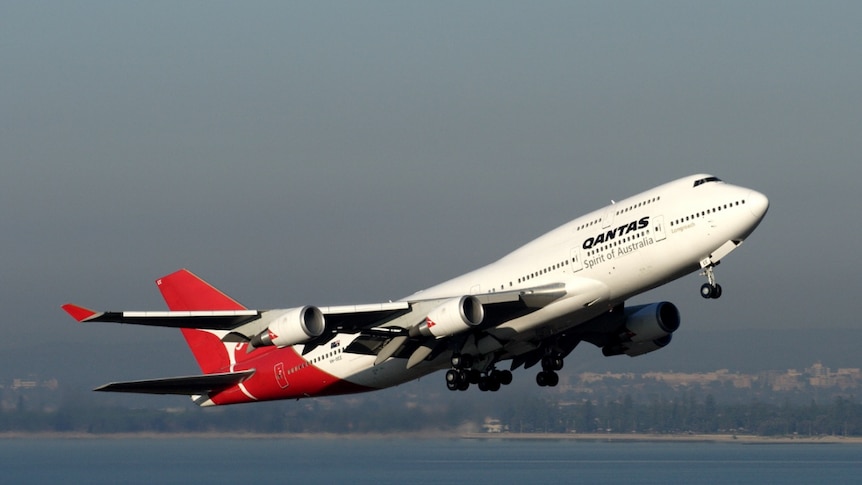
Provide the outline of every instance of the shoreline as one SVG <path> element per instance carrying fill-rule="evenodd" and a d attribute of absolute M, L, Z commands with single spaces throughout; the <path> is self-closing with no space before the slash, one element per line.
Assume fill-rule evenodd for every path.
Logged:
<path fill-rule="evenodd" d="M 764 444 L 853 444 L 858 445 L 862 444 L 862 437 L 824 436 L 767 436 L 732 434 L 659 434 L 637 433 L 473 433 L 461 434 L 462 439 L 501 440 L 553 440 L 576 441 L 631 442 L 717 443 Z"/>
<path fill-rule="evenodd" d="M 721 434 L 659 434 L 637 433 L 483 433 L 437 432 L 371 433 L 270 433 L 216 432 L 156 432 L 110 433 L 100 434 L 81 432 L 1 432 L 0 440 L 45 439 L 92 440 L 129 439 L 155 440 L 170 439 L 238 439 L 303 440 L 312 439 L 351 440 L 424 439 L 428 440 L 439 439 L 493 440 L 502 441 L 582 441 L 631 443 L 636 442 L 698 443 L 778 444 L 837 444 L 862 445 L 862 437 L 824 436 L 768 436 Z"/>

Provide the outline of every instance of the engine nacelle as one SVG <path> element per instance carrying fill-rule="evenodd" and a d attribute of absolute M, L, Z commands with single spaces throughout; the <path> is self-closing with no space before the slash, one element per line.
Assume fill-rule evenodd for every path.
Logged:
<path fill-rule="evenodd" d="M 678 329 L 680 325 L 680 316 L 677 307 L 669 302 L 660 302 L 651 304 L 633 307 L 626 309 L 627 317 L 625 323 L 625 327 L 621 336 L 621 341 L 635 343 L 650 342 L 668 336 Z"/>
<path fill-rule="evenodd" d="M 609 356 L 620 355 L 624 354 L 633 357 L 639 356 L 662 348 L 668 345 L 672 339 L 672 333 L 661 338 L 650 341 L 640 342 L 630 342 L 614 345 L 607 346 L 602 349 L 604 355 Z"/>
<path fill-rule="evenodd" d="M 432 336 L 438 338 L 450 336 L 467 330 L 480 324 L 484 317 L 484 309 L 480 301 L 475 296 L 463 296 L 459 298 L 453 298 L 433 309 L 420 324 L 410 329 L 411 337 L 424 336 Z"/>
<path fill-rule="evenodd" d="M 312 339 L 321 336 L 325 330 L 325 320 L 321 311 L 312 305 L 285 310 L 274 317 L 265 330 L 251 339 L 250 346 L 255 347 L 274 345 L 278 347 L 283 347 L 295 345 L 307 342 Z"/>

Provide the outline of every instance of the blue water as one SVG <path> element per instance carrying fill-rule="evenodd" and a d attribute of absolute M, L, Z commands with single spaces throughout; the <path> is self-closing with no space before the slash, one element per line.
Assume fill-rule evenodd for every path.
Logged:
<path fill-rule="evenodd" d="M 446 483 L 603 483 L 770 484 L 850 483 L 862 476 L 862 446 L 835 444 L 750 445 L 734 443 L 625 443 L 553 441 L 513 441 L 445 439 L 424 440 L 396 439 L 177 439 L 44 439 L 0 439 L 0 475 L 3 483 L 125 484 L 332 483 L 370 484 L 389 483 L 433 484 Z"/>

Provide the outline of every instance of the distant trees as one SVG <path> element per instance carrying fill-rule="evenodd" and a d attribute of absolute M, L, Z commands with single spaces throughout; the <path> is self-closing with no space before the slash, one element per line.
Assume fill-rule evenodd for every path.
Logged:
<path fill-rule="evenodd" d="M 708 395 L 702 400 L 698 400 L 691 393 L 669 399 L 653 396 L 646 404 L 633 404 L 630 395 L 622 400 L 595 404 L 591 401 L 561 407 L 559 411 L 566 423 L 575 424 L 567 431 L 594 432 L 599 431 L 651 433 L 750 433 L 767 436 L 802 434 L 806 436 L 827 435 L 862 436 L 862 405 L 852 398 L 836 397 L 830 404 L 820 405 L 812 401 L 808 406 L 788 403 L 779 405 L 754 401 L 747 404 L 718 404 L 714 396 Z"/>
<path fill-rule="evenodd" d="M 85 396 L 72 396 L 57 406 L 40 408 L 28 405 L 23 399 L 0 412 L 0 431 L 37 432 L 42 431 L 104 433 L 135 432 L 223 432 L 292 433 L 296 432 L 375 433 L 479 429 L 485 418 L 497 418 L 510 432 L 723 433 L 749 433 L 767 436 L 786 435 L 816 436 L 821 435 L 862 436 L 862 406 L 854 397 L 838 396 L 824 403 L 813 400 L 804 404 L 787 401 L 779 404 L 753 400 L 747 403 L 721 403 L 711 394 L 700 396 L 690 391 L 666 397 L 656 394 L 635 397 L 629 394 L 617 399 L 593 400 L 587 399 L 562 403 L 534 393 L 502 394 L 445 393 L 393 398 L 391 394 L 267 403 L 201 409 L 189 407 L 167 410 L 149 408 L 135 409 L 116 404 L 106 405 Z"/>

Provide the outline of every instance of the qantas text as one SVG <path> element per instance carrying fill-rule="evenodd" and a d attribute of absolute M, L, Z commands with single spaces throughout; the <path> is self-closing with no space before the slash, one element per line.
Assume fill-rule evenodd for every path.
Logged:
<path fill-rule="evenodd" d="M 646 228 L 649 224 L 649 216 L 646 216 L 638 220 L 628 223 L 585 240 L 582 245 L 583 249 L 589 249 L 595 246 L 614 239 L 617 237 L 625 235 L 638 230 Z"/>

